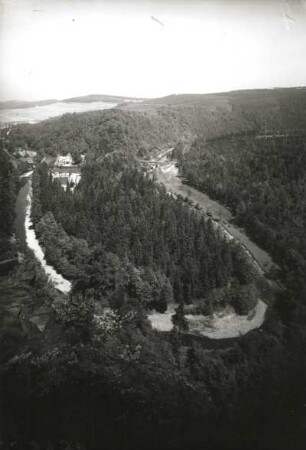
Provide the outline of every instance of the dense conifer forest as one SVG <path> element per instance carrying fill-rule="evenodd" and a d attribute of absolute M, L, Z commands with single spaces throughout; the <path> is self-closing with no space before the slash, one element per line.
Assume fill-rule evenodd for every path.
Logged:
<path fill-rule="evenodd" d="M 10 239 L 13 227 L 15 203 L 17 191 L 19 185 L 16 171 L 10 161 L 9 155 L 3 150 L 1 141 L 0 154 L 0 259 L 5 259 L 8 257 L 12 256 L 12 248 L 10 244 Z"/>
<path fill-rule="evenodd" d="M 246 137 L 226 137 L 206 141 L 200 138 L 195 141 L 189 152 L 181 156 L 179 164 L 182 175 L 186 178 L 186 182 L 208 193 L 230 207 L 234 214 L 236 222 L 245 227 L 250 236 L 263 247 L 270 251 L 283 270 L 283 276 L 291 287 L 298 292 L 299 297 L 306 299 L 306 293 L 304 285 L 304 278 L 306 271 L 306 241 L 305 237 L 306 223 L 306 153 L 305 149 L 306 141 L 305 134 Z"/>
<path fill-rule="evenodd" d="M 24 125 L 14 128 L 4 142 L 7 152 L 1 152 L 1 200 L 6 209 L 0 211 L 10 219 L 0 229 L 5 243 L 13 233 L 16 172 L 9 158 L 18 147 L 36 149 L 40 159 L 49 154 L 66 153 L 87 154 L 80 183 L 73 189 L 69 185 L 66 191 L 50 175 L 46 163 L 38 164 L 32 177 L 33 195 L 32 216 L 35 228 L 49 263 L 74 283 L 72 291 L 67 297 L 52 287 L 30 250 L 25 252 L 23 261 L 0 278 L 1 307 L 0 428 L 3 448 L 30 449 L 178 449 L 242 449 L 246 448 L 303 449 L 305 444 L 306 309 L 305 298 L 305 147 L 303 135 L 271 139 L 254 139 L 268 118 L 276 131 L 281 134 L 281 127 L 293 110 L 299 118 L 302 97 L 287 91 L 272 101 L 270 94 L 255 104 L 232 94 L 225 106 L 195 105 L 175 106 L 176 98 L 159 101 L 150 112 L 117 110 L 68 116 L 32 126 Z M 204 313 L 208 313 L 229 303 L 241 314 L 253 307 L 254 273 L 237 246 L 229 243 L 214 229 L 211 221 L 179 199 L 174 199 L 149 176 L 140 171 L 137 159 L 149 156 L 152 149 L 182 142 L 178 165 L 187 182 L 205 190 L 229 206 L 250 235 L 273 254 L 282 271 L 283 290 L 275 294 L 275 302 L 269 306 L 263 327 L 238 338 L 219 343 L 185 333 L 184 309 L 191 301 L 201 305 Z M 146 314 L 152 308 L 162 311 L 172 302 L 178 305 L 174 322 L 181 324 L 167 333 L 153 331 Z M 34 323 L 43 308 L 48 319 L 42 332 Z M 241 290 L 249 295 L 250 305 L 241 302 Z M 260 119 L 254 136 L 254 116 Z M 301 130 L 304 118 L 294 123 Z M 19 306 L 21 313 L 15 314 L 16 302 Z"/>
<path fill-rule="evenodd" d="M 305 114 L 306 88 L 299 89 L 285 89 L 242 91 L 211 95 L 183 95 L 166 97 L 141 103 L 123 105 L 115 109 L 77 114 L 66 114 L 60 118 L 50 119 L 34 125 L 22 124 L 13 128 L 6 146 L 10 149 L 26 146 L 30 149 L 55 155 L 59 153 L 64 154 L 70 153 L 76 157 L 83 152 L 96 152 L 100 155 L 105 152 L 111 152 L 123 145 L 124 151 L 143 157 L 150 154 L 150 150 L 159 146 L 163 148 L 174 145 L 179 141 L 190 143 L 198 136 L 209 138 L 241 133 L 280 132 L 291 132 L 305 130 L 306 124 Z"/>
<path fill-rule="evenodd" d="M 82 180 L 73 194 L 70 190 L 63 191 L 59 182 L 52 182 L 46 164 L 38 168 L 33 182 L 35 199 L 33 214 L 37 223 L 37 230 L 47 250 L 48 259 L 65 275 L 77 281 L 88 279 L 87 284 L 98 291 L 103 290 L 105 272 L 111 271 L 103 263 L 104 254 L 99 255 L 98 249 L 113 255 L 113 261 L 123 261 L 137 268 L 143 280 L 136 288 L 139 300 L 163 312 L 173 300 L 189 304 L 196 300 L 202 301 L 203 308 L 207 310 L 223 305 L 212 304 L 208 294 L 214 289 L 223 287 L 223 294 L 219 299 L 220 304 L 232 303 L 237 310 L 241 309 L 237 296 L 241 286 L 248 286 L 249 290 L 255 291 L 254 280 L 256 274 L 237 245 L 230 245 L 214 228 L 210 219 L 205 219 L 203 215 L 187 206 L 182 200 L 177 200 L 168 195 L 163 187 L 157 185 L 151 177 L 146 176 L 136 167 L 129 167 L 119 157 L 112 161 L 108 157 L 104 162 L 87 164 L 82 171 Z M 126 288 L 126 274 L 120 263 L 113 264 L 111 270 L 117 270 L 115 290 Z M 254 308 L 253 294 L 245 298 L 244 312 Z M 93 254 L 95 259 L 96 274 L 93 270 L 92 262 Z M 79 257 L 83 252 L 83 262 Z M 54 239 L 59 243 L 55 247 Z"/>

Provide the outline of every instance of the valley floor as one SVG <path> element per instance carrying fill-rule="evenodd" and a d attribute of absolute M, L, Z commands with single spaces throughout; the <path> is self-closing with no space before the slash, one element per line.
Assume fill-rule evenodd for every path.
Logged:
<path fill-rule="evenodd" d="M 255 309 L 248 315 L 238 315 L 231 309 L 229 309 L 219 313 L 214 313 L 212 317 L 208 316 L 187 314 L 185 316 L 188 322 L 189 328 L 189 333 L 196 334 L 213 339 L 226 339 L 235 338 L 243 335 L 254 329 L 260 328 L 264 321 L 267 305 L 261 300 L 259 300 Z M 173 327 L 172 317 L 175 312 L 175 308 L 174 305 L 170 305 L 165 313 L 160 313 L 154 312 L 148 316 L 153 328 L 159 331 L 171 331 Z"/>

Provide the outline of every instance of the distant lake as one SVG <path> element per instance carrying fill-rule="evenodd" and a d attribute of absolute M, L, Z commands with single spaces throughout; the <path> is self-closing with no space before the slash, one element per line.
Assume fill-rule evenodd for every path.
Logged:
<path fill-rule="evenodd" d="M 17 123 L 36 123 L 49 118 L 59 116 L 68 113 L 75 113 L 107 109 L 117 106 L 117 103 L 110 103 L 98 101 L 98 102 L 83 103 L 79 102 L 58 102 L 47 105 L 16 109 L 6 109 L 0 110 L 0 124 Z"/>

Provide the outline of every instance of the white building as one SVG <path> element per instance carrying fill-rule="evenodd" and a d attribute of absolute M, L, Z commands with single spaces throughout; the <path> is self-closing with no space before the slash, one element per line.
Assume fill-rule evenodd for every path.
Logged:
<path fill-rule="evenodd" d="M 55 162 L 55 166 L 61 167 L 62 166 L 71 166 L 73 163 L 73 161 L 70 153 L 69 152 L 66 156 L 58 155 Z"/>
<path fill-rule="evenodd" d="M 74 191 L 75 186 L 78 184 L 81 178 L 81 173 L 79 172 L 67 172 L 61 171 L 57 172 L 55 171 L 51 171 L 52 177 L 52 179 L 56 179 L 57 177 L 60 181 L 62 186 L 66 191 L 68 183 L 72 183 L 75 185 L 72 187 L 72 191 Z"/>

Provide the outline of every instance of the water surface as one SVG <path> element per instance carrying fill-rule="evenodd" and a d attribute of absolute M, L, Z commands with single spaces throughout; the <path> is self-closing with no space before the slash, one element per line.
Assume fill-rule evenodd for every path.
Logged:
<path fill-rule="evenodd" d="M 77 102 L 57 102 L 47 105 L 38 106 L 27 108 L 5 109 L 0 110 L 0 124 L 29 123 L 37 123 L 46 119 L 59 116 L 68 113 L 74 113 L 109 109 L 118 105 L 115 103 L 111 103 L 98 101 L 98 102 L 85 103 Z"/>

